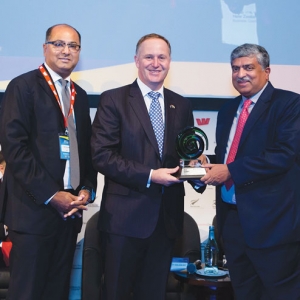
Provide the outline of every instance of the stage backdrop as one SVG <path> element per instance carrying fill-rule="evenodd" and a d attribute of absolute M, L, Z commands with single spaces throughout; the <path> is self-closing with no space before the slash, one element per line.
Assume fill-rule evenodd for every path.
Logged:
<path fill-rule="evenodd" d="M 171 42 L 173 63 L 166 85 L 172 89 L 186 96 L 195 96 L 228 97 L 236 94 L 231 86 L 229 56 L 232 49 L 245 42 L 258 43 L 266 47 L 270 54 L 272 66 L 271 80 L 276 86 L 300 92 L 300 41 L 299 37 L 300 23 L 300 9 L 299 0 L 284 1 L 280 0 L 150 0 L 79 0 L 51 1 L 31 0 L 27 1 L 12 0 L 1 1 L 0 20 L 0 91 L 5 89 L 9 80 L 22 73 L 38 67 L 43 61 L 42 45 L 45 39 L 45 30 L 55 23 L 69 23 L 79 30 L 82 35 L 82 46 L 81 59 L 73 78 L 77 82 L 90 93 L 100 93 L 106 89 L 129 83 L 135 79 L 136 72 L 133 60 L 137 40 L 145 34 L 155 32 L 166 36 Z"/>

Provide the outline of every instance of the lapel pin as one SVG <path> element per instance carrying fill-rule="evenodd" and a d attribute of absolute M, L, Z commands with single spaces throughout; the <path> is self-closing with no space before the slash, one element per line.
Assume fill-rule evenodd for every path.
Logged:
<path fill-rule="evenodd" d="M 175 107 L 172 103 L 170 106 L 170 108 L 175 109 Z"/>

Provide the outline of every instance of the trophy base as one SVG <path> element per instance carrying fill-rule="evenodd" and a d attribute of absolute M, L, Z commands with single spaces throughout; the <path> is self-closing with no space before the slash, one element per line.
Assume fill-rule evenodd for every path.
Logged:
<path fill-rule="evenodd" d="M 202 168 L 201 164 L 197 159 L 189 160 L 185 159 L 181 159 L 180 161 L 180 165 L 179 178 L 182 179 L 199 179 L 205 175 L 206 173 L 205 168 Z"/>

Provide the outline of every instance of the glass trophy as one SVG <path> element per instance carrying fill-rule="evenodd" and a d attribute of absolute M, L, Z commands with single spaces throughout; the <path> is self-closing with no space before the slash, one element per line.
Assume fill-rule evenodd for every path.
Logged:
<path fill-rule="evenodd" d="M 201 167 L 201 161 L 198 159 L 204 151 L 204 149 L 208 150 L 208 139 L 205 133 L 200 128 L 196 127 L 187 127 L 178 134 L 176 141 L 176 150 L 180 158 L 179 164 L 180 168 L 178 176 L 181 179 L 198 179 L 206 174 L 205 168 Z"/>

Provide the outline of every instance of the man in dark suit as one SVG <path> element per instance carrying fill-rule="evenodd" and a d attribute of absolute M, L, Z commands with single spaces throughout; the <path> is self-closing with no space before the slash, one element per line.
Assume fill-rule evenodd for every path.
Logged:
<path fill-rule="evenodd" d="M 232 79 L 233 85 L 241 95 L 225 104 L 218 114 L 216 134 L 216 164 L 205 165 L 210 169 L 202 179 L 205 183 L 217 186 L 217 221 L 222 238 L 231 278 L 237 299 L 273 299 L 300 299 L 300 191 L 299 187 L 300 169 L 300 98 L 298 94 L 286 90 L 275 89 L 269 81 L 270 70 L 268 53 L 263 47 L 251 44 L 245 44 L 234 49 L 231 55 Z M 242 132 L 238 143 L 236 143 L 237 132 Z M 231 155 L 235 148 L 235 158 Z M 244 128 L 240 131 L 242 122 Z"/>
<path fill-rule="evenodd" d="M 129 299 L 131 291 L 135 300 L 156 300 L 165 299 L 166 282 L 171 260 L 171 253 L 175 238 L 182 232 L 184 188 L 181 180 L 173 176 L 178 170 L 179 157 L 175 149 L 176 136 L 184 127 L 193 125 L 193 118 L 191 104 L 181 96 L 163 87 L 164 80 L 169 70 L 171 49 L 169 42 L 162 35 L 150 34 L 140 38 L 136 48 L 135 62 L 138 69 L 138 79 L 129 85 L 104 92 L 101 96 L 99 105 L 92 128 L 92 153 L 94 168 L 106 176 L 99 218 L 99 226 L 102 236 L 105 260 L 104 283 L 104 300 Z M 152 118 L 152 110 L 155 101 L 159 101 L 159 111 L 154 114 L 161 122 L 163 144 L 157 140 L 158 133 Z M 157 97 L 152 100 L 150 92 L 158 92 Z"/>
<path fill-rule="evenodd" d="M 70 80 L 70 75 L 79 60 L 81 36 L 77 30 L 67 24 L 59 24 L 49 28 L 46 33 L 46 40 L 43 46 L 45 59 L 45 63 L 37 69 L 17 77 L 9 83 L 3 99 L 1 111 L 0 135 L 2 148 L 7 164 L 3 185 L 5 192 L 1 194 L 1 213 L 9 229 L 9 235 L 13 244 L 10 256 L 10 281 L 7 299 L 26 299 L 31 300 L 52 299 L 68 299 L 70 275 L 77 236 L 82 224 L 81 211 L 91 199 L 96 183 L 96 173 L 92 167 L 90 147 L 91 126 L 88 101 L 86 92 Z M 70 97 L 65 97 L 70 106 L 69 110 L 64 107 L 62 101 L 64 92 Z M 77 165 L 72 164 L 72 155 L 78 151 Z M 71 141 L 71 122 L 73 122 L 75 141 Z M 79 167 L 77 178 L 73 181 L 74 171 Z M 63 79 L 67 80 L 66 90 L 62 88 Z"/>

